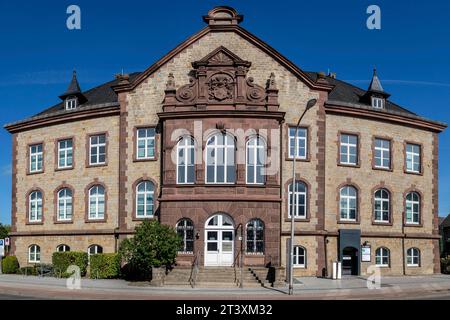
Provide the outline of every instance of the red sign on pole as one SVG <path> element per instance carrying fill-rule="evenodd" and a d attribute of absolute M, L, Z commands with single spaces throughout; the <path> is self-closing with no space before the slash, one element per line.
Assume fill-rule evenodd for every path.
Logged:
<path fill-rule="evenodd" d="M 10 246 L 10 237 L 9 239 L 8 237 L 4 239 L 5 246 Z"/>

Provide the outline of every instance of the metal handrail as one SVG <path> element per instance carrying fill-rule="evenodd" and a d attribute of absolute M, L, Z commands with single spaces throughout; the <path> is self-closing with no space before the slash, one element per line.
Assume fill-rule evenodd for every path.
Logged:
<path fill-rule="evenodd" d="M 238 279 L 238 274 L 237 269 L 241 266 L 239 265 L 238 264 L 241 251 L 239 247 L 239 249 L 237 253 L 234 258 L 233 265 L 232 265 L 234 269 L 235 281 L 236 284 L 239 284 L 240 282 L 239 277 Z"/>
<path fill-rule="evenodd" d="M 235 235 L 239 233 L 238 232 L 239 228 L 241 228 L 241 234 L 240 236 L 242 237 L 241 241 L 241 245 L 237 252 L 237 253 L 234 258 L 233 265 L 235 276 L 235 283 L 239 285 L 240 288 L 244 287 L 243 286 L 243 263 L 242 259 L 243 245 L 243 226 L 244 225 L 240 224 L 236 227 L 235 234 Z M 237 263 L 239 260 L 239 270 L 240 270 L 239 274 L 239 278 L 238 279 L 237 267 L 238 267 Z"/>
<path fill-rule="evenodd" d="M 193 289 L 195 287 L 199 270 L 198 261 L 199 256 L 199 252 L 197 250 L 197 252 L 192 263 L 190 276 L 189 281 L 189 283 Z"/>

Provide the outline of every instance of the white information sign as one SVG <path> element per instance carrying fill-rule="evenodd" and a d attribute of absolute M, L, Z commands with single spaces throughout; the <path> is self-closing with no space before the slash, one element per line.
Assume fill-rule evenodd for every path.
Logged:
<path fill-rule="evenodd" d="M 361 251 L 362 252 L 361 257 L 362 262 L 370 262 L 371 260 L 371 247 L 369 246 L 362 246 Z"/>

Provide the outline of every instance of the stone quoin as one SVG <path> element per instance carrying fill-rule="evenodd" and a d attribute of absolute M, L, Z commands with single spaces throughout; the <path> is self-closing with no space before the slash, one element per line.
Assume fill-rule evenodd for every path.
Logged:
<path fill-rule="evenodd" d="M 175 227 L 184 240 L 177 258 L 177 265 L 191 265 L 195 258 L 204 266 L 232 266 L 242 249 L 245 266 L 274 266 L 283 271 L 288 263 L 288 242 L 290 238 L 290 212 L 295 215 L 294 276 L 331 276 L 333 261 L 342 261 L 345 274 L 365 275 L 369 266 L 378 265 L 384 275 L 439 273 L 438 196 L 438 135 L 447 127 L 443 123 L 423 118 L 390 101 L 375 70 L 368 90 L 361 89 L 337 79 L 336 75 L 302 70 L 270 46 L 242 27 L 243 17 L 230 7 L 215 7 L 203 19 L 207 25 L 142 72 L 117 75 L 115 80 L 83 92 L 78 81 L 83 75 L 74 73 L 67 91 L 60 96 L 61 102 L 32 117 L 4 126 L 12 135 L 12 212 L 11 253 L 17 256 L 21 265 L 51 262 L 52 253 L 58 250 L 87 251 L 91 254 L 116 252 L 122 239 L 133 236 L 135 226 L 147 219 L 157 219 L 162 223 Z M 317 99 L 317 104 L 305 114 L 298 133 L 298 148 L 294 150 L 294 127 L 310 99 Z M 292 180 L 292 158 L 297 156 L 295 189 Z M 361 251 L 371 254 L 362 261 Z M 292 207 L 293 192 L 298 205 Z"/>

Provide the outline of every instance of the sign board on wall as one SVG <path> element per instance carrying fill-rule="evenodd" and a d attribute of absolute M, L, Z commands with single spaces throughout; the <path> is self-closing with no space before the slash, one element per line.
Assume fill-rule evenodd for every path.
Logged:
<path fill-rule="evenodd" d="M 5 238 L 4 241 L 4 245 L 6 246 L 10 246 L 10 238 Z"/>
<path fill-rule="evenodd" d="M 4 256 L 5 252 L 4 251 L 4 239 L 0 239 L 0 257 Z"/>
<path fill-rule="evenodd" d="M 361 249 L 361 261 L 364 262 L 371 262 L 371 247 L 369 246 L 362 246 Z"/>

